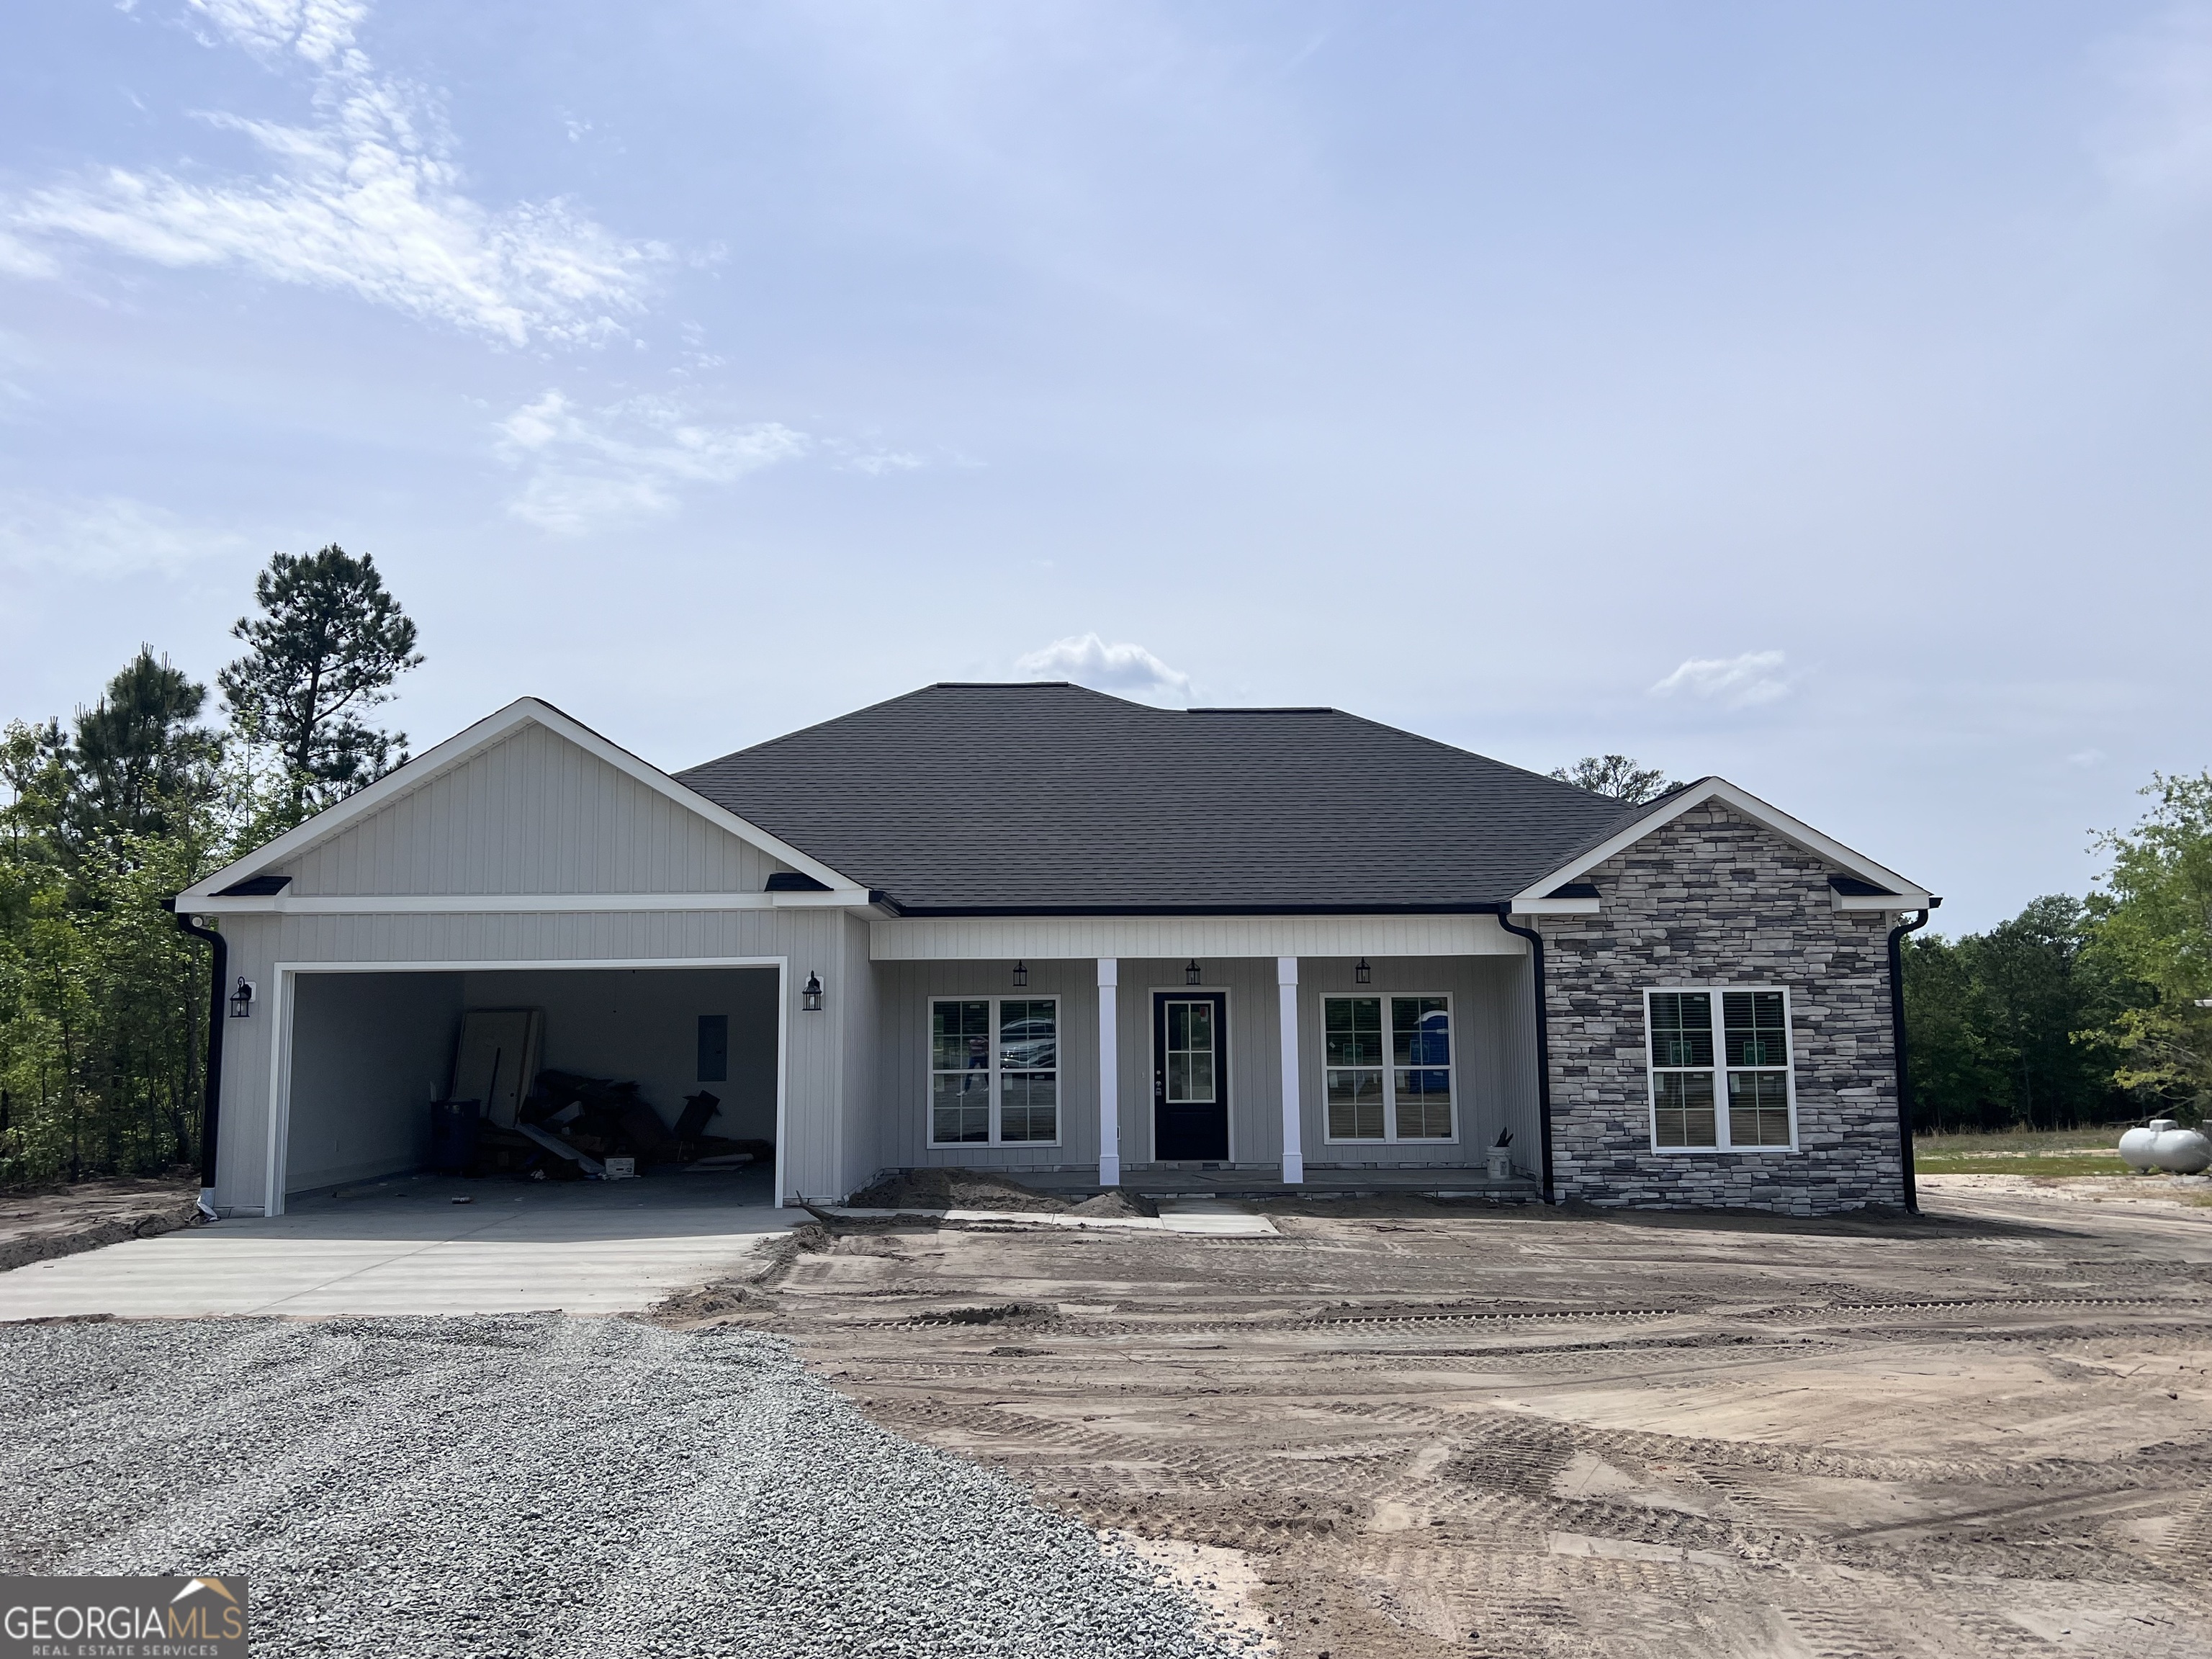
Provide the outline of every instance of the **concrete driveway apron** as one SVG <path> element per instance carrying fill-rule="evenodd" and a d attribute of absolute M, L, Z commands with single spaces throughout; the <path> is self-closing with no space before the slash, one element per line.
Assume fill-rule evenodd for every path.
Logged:
<path fill-rule="evenodd" d="M 641 1310 L 674 1291 L 725 1275 L 805 1213 L 770 1206 L 766 1173 L 677 1175 L 616 1182 L 540 1183 L 401 1177 L 294 1202 L 283 1217 L 234 1218 L 0 1273 L 0 1320 L 109 1315 L 127 1319 L 243 1315 L 312 1316 L 478 1313 L 550 1310 L 595 1314 Z"/>

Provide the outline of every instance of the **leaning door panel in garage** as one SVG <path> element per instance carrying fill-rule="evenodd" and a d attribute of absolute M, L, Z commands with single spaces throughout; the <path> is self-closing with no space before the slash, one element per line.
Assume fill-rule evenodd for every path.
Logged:
<path fill-rule="evenodd" d="M 1154 1158 L 1162 1160 L 1224 1160 L 1229 1156 L 1228 1125 L 1226 994 L 1220 992 L 1164 992 L 1154 994 Z"/>

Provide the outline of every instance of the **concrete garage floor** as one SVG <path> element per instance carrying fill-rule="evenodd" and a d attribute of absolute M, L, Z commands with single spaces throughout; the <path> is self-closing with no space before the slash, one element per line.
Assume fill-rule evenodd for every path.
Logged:
<path fill-rule="evenodd" d="M 1282 1659 L 1951 1659 L 2097 1654 L 2120 1659 L 2206 1659 L 2212 1633 L 2212 1208 L 2030 1188 L 1979 1191 L 1927 1181 L 1924 1216 L 1827 1220 L 1566 1211 L 1384 1198 L 1266 1203 L 1276 1237 L 1231 1237 L 874 1219 L 806 1227 L 770 1273 L 696 1310 L 792 1338 L 812 1370 L 890 1429 L 1008 1471 L 1044 1503 L 1134 1540 L 1278 1641 Z"/>
<path fill-rule="evenodd" d="M 283 1217 L 233 1218 L 0 1273 L 0 1321 L 106 1314 L 126 1319 L 251 1315 L 314 1316 L 489 1313 L 557 1310 L 577 1315 L 639 1311 L 677 1290 L 734 1272 L 764 1238 L 784 1233 L 804 1212 L 774 1209 L 767 1170 L 661 1176 L 616 1182 L 535 1182 L 407 1176 L 294 1200 Z"/>

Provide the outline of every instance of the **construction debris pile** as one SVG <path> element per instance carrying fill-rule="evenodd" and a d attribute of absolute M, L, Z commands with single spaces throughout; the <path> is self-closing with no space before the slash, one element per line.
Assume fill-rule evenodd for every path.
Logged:
<path fill-rule="evenodd" d="M 703 1091 L 689 1097 L 673 1129 L 643 1097 L 636 1083 L 589 1077 L 553 1068 L 540 1070 L 510 1126 L 485 1121 L 471 1110 L 475 1102 L 441 1102 L 433 1110 L 459 1121 L 440 1123 L 441 1152 L 433 1164 L 470 1176 L 558 1180 L 623 1178 L 652 1168 L 726 1170 L 769 1158 L 774 1148 L 765 1141 L 734 1139 L 705 1132 L 721 1104 L 717 1097 Z"/>
<path fill-rule="evenodd" d="M 1065 1213 L 1091 1217 L 1121 1218 L 1157 1216 L 1157 1206 L 1140 1194 L 1112 1188 L 1080 1201 L 1040 1192 L 997 1171 L 961 1168 L 921 1168 L 890 1172 L 848 1200 L 853 1207 L 924 1212 L 964 1208 L 987 1211 Z"/>

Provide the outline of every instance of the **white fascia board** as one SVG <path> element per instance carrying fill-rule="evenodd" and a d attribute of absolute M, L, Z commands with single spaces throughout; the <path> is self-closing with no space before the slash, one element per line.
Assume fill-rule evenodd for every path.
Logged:
<path fill-rule="evenodd" d="M 864 890 L 781 893 L 731 892 L 657 892 L 616 894 L 461 894 L 337 896 L 292 896 L 285 894 L 179 900 L 179 909 L 202 915 L 260 914 L 299 915 L 694 912 L 830 908 L 866 910 L 871 902 Z"/>
<path fill-rule="evenodd" d="M 1545 897 L 1559 886 L 1577 880 L 1609 859 L 1701 805 L 1716 800 L 1869 884 L 1892 890 L 1881 897 L 1880 908 L 1905 910 L 1926 908 L 1933 896 L 1926 890 L 1723 779 L 1715 776 L 1698 781 L 1669 798 L 1657 809 L 1637 819 L 1604 842 L 1534 883 L 1514 897 L 1511 907 L 1517 915 L 1536 902 L 1564 902 Z"/>
<path fill-rule="evenodd" d="M 1929 908 L 1933 902 L 1932 896 L 1916 896 L 1912 894 L 1854 895 L 1831 893 L 1832 908 L 1838 912 L 1899 912 L 1917 910 Z"/>
<path fill-rule="evenodd" d="M 1516 898 L 1510 902 L 1510 913 L 1516 915 L 1595 915 L 1601 910 L 1601 902 L 1598 898 L 1583 897 Z"/>
<path fill-rule="evenodd" d="M 679 805 L 839 892 L 865 895 L 865 887 L 695 792 L 535 697 L 525 696 L 487 717 L 179 895 L 177 902 L 212 913 L 204 903 L 223 887 L 258 873 L 337 833 L 349 824 L 374 812 L 398 796 L 421 787 L 532 722 L 542 726 Z"/>

